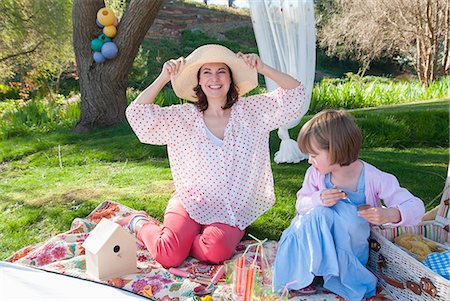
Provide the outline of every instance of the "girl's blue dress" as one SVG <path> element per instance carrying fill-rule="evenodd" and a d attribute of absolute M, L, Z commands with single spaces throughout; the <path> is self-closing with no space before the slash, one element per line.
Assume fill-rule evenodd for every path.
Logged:
<path fill-rule="evenodd" d="M 275 291 L 281 292 L 286 284 L 295 281 L 288 288 L 296 290 L 307 286 L 312 283 L 315 276 L 323 276 L 325 288 L 348 300 L 360 300 L 365 297 L 375 296 L 377 279 L 366 267 L 369 253 L 368 239 L 370 232 L 369 223 L 363 218 L 357 215 L 357 206 L 365 204 L 364 168 L 363 168 L 356 191 L 343 190 L 352 202 L 342 199 L 333 207 L 317 206 L 301 217 L 284 231 L 280 240 L 274 265 L 274 271 L 273 286 Z M 327 188 L 333 187 L 328 173 L 325 178 Z"/>

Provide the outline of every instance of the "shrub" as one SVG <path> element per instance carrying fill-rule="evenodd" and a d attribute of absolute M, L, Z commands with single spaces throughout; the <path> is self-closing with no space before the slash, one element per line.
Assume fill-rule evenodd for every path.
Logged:
<path fill-rule="evenodd" d="M 73 97 L 66 100 L 63 96 L 59 95 L 54 101 L 50 102 L 45 99 L 33 99 L 27 102 L 21 101 L 10 103 L 10 107 L 2 112 L 0 123 L 0 140 L 4 140 L 13 136 L 24 135 L 32 133 L 44 133 L 62 127 L 72 127 L 79 118 L 80 111 L 79 102 L 79 98 Z"/>
<path fill-rule="evenodd" d="M 20 89 L 20 83 L 15 82 L 11 82 L 7 84 L 4 83 L 0 83 L 0 101 L 2 101 L 8 99 L 19 99 Z"/>
<path fill-rule="evenodd" d="M 436 81 L 431 83 L 428 87 L 424 87 L 418 80 L 400 81 L 382 77 L 376 77 L 370 76 L 361 78 L 352 74 L 347 74 L 347 78 L 329 79 L 324 79 L 319 83 L 314 86 L 309 111 L 311 113 L 315 113 L 327 108 L 339 108 L 352 109 L 370 107 L 375 107 L 383 105 L 406 103 L 413 101 L 449 97 L 450 85 L 450 77 L 444 77 Z"/>

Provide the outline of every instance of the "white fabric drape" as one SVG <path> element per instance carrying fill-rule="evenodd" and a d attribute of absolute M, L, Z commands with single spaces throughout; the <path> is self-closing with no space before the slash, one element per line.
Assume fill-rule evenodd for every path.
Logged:
<path fill-rule="evenodd" d="M 260 56 L 263 62 L 294 77 L 305 85 L 306 97 L 309 106 L 314 81 L 315 69 L 315 46 L 316 42 L 315 33 L 314 7 L 313 0 L 249 0 L 249 4 L 253 26 Z M 297 120 L 278 130 L 278 134 L 281 140 L 280 149 L 275 155 L 274 159 L 275 163 L 297 163 L 308 157 L 299 151 L 296 141 L 290 139 L 288 129 L 296 126 L 303 116 L 298 116 Z M 277 85 L 266 76 L 266 83 L 268 91 L 274 90 Z"/>

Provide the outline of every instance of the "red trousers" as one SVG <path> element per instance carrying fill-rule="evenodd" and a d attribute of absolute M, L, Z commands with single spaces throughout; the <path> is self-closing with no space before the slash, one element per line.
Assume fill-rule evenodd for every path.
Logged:
<path fill-rule="evenodd" d="M 171 199 L 165 213 L 163 225 L 159 226 L 150 222 L 143 225 L 136 235 L 142 241 L 155 259 L 158 262 L 165 267 L 174 267 L 180 265 L 189 255 L 201 261 L 215 264 L 220 263 L 232 257 L 236 247 L 242 238 L 245 232 L 236 227 L 221 223 L 215 223 L 208 225 L 202 225 L 193 220 L 189 215 L 179 200 Z"/>

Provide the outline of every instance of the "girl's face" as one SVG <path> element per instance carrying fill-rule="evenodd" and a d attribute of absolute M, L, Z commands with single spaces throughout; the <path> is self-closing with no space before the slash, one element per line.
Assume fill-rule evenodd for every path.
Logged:
<path fill-rule="evenodd" d="M 199 84 L 205 94 L 209 100 L 215 98 L 226 99 L 227 94 L 229 90 L 231 84 L 231 80 L 230 73 L 226 64 L 222 63 L 206 63 L 201 67 L 199 75 Z"/>
<path fill-rule="evenodd" d="M 320 174 L 324 175 L 329 173 L 331 172 L 339 165 L 330 163 L 329 155 L 329 151 L 327 150 L 318 148 L 316 143 L 313 140 L 311 144 L 313 151 L 313 153 L 308 153 L 309 157 L 308 162 L 310 164 L 318 170 Z"/>

